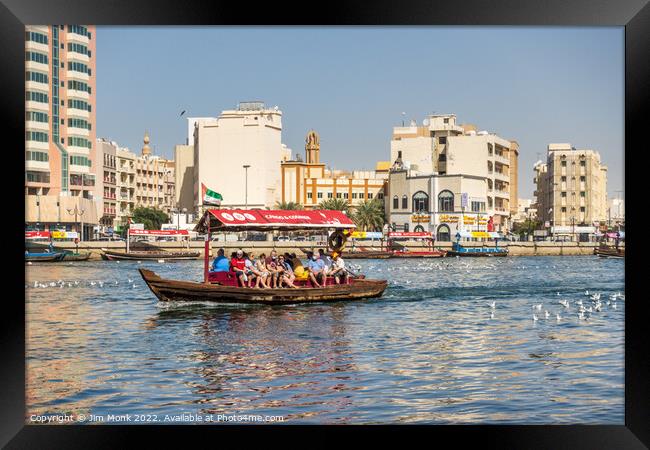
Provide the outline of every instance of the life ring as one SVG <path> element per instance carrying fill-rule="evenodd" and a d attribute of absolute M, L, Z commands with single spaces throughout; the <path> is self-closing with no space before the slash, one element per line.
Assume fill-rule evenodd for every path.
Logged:
<path fill-rule="evenodd" d="M 342 230 L 337 230 L 329 236 L 328 240 L 328 244 L 331 249 L 336 252 L 341 253 L 345 245 L 347 238 Z"/>

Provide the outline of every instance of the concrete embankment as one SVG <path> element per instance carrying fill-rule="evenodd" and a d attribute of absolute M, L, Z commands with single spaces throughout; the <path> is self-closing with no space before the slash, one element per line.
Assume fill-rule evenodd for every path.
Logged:
<path fill-rule="evenodd" d="M 561 256 L 592 255 L 594 249 L 599 244 L 592 242 L 499 242 L 500 247 L 508 248 L 511 256 Z M 274 249 L 281 253 L 288 252 L 303 255 L 301 248 L 307 248 L 314 249 L 325 248 L 325 243 L 312 241 L 298 242 L 249 241 L 251 242 L 211 242 L 211 253 L 215 255 L 218 248 L 226 248 L 226 254 L 240 248 L 247 250 L 252 250 L 256 253 L 264 252 L 268 253 Z M 91 252 L 91 260 L 101 259 L 101 249 L 114 250 L 127 250 L 123 242 L 88 241 L 80 243 L 78 248 L 80 252 Z M 175 242 L 157 242 L 155 245 L 165 250 L 170 251 L 186 250 L 187 246 L 182 246 Z M 204 241 L 193 241 L 189 243 L 191 250 L 199 251 L 202 258 L 204 247 Z M 73 242 L 57 243 L 57 248 L 74 250 L 76 247 L 74 243 Z M 404 242 L 407 248 L 414 251 L 422 248 L 422 244 L 418 242 Z M 493 247 L 494 243 L 465 243 L 465 247 Z M 451 242 L 436 242 L 436 247 L 447 250 L 451 249 Z M 368 249 L 374 249 L 370 246 L 363 246 Z M 373 248 L 379 250 L 378 246 Z M 351 249 L 348 244 L 347 249 Z"/>

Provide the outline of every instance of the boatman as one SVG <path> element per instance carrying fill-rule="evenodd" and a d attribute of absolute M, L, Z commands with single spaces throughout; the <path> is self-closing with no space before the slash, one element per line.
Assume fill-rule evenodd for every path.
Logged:
<path fill-rule="evenodd" d="M 220 248 L 217 253 L 217 256 L 213 262 L 212 267 L 212 272 L 229 272 L 229 260 L 224 256 L 225 252 L 223 248 Z"/>
<path fill-rule="evenodd" d="M 334 277 L 336 284 L 340 284 L 342 280 L 344 283 L 347 275 L 344 260 L 337 252 L 332 252 L 333 263 L 332 268 L 330 274 Z"/>
<path fill-rule="evenodd" d="M 247 277 L 245 273 L 246 268 L 246 264 L 245 260 L 243 256 L 243 250 L 239 249 L 236 253 L 235 257 L 231 259 L 230 263 L 232 271 L 236 274 L 240 282 L 242 287 L 246 286 Z"/>

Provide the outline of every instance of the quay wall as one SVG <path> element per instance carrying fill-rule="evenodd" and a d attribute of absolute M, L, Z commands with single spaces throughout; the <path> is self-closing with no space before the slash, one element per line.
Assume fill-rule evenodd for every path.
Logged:
<path fill-rule="evenodd" d="M 594 248 L 600 244 L 593 242 L 541 242 L 500 242 L 499 247 L 508 248 L 511 256 L 561 256 L 592 255 Z M 216 254 L 217 249 L 223 247 L 227 254 L 239 248 L 246 250 L 252 249 L 257 253 L 263 252 L 268 253 L 275 248 L 280 253 L 293 252 L 300 256 L 304 255 L 300 248 L 320 249 L 325 247 L 325 243 L 309 241 L 301 243 L 289 242 L 257 241 L 247 242 L 211 242 L 211 254 Z M 101 249 L 114 250 L 126 250 L 125 242 L 88 241 L 80 243 L 78 247 L 80 252 L 91 251 L 91 260 L 100 259 Z M 175 242 L 157 242 L 156 245 L 165 250 L 184 250 L 188 248 Z M 198 251 L 203 257 L 204 241 L 190 241 L 190 249 Z M 63 242 L 55 244 L 55 248 L 75 250 L 76 246 L 73 242 Z M 493 243 L 470 242 L 462 244 L 467 247 L 494 247 Z M 422 243 L 405 241 L 407 248 L 414 251 L 422 247 Z M 436 242 L 435 247 L 442 249 L 451 249 L 451 242 Z M 373 247 L 367 245 L 363 248 L 379 250 L 379 246 Z M 622 248 L 626 247 L 621 243 Z M 349 245 L 345 248 L 350 249 Z"/>

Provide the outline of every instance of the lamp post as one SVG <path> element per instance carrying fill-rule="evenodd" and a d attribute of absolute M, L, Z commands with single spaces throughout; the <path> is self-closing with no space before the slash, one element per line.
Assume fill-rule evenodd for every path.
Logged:
<path fill-rule="evenodd" d="M 74 215 L 75 217 L 74 221 L 76 225 L 77 221 L 78 223 L 78 217 L 80 220 L 80 232 L 79 241 L 83 241 L 83 218 L 82 218 L 85 211 L 84 209 L 78 209 L 77 205 L 75 205 L 74 209 L 69 209 L 68 207 L 67 211 L 70 215 Z M 77 246 L 77 252 L 78 250 L 78 244 Z"/>
<path fill-rule="evenodd" d="M 243 165 L 243 167 L 245 170 L 245 209 L 247 209 L 247 178 L 248 168 L 251 166 L 249 165 Z"/>
<path fill-rule="evenodd" d="M 576 240 L 575 233 L 575 217 L 573 216 L 571 217 L 572 227 L 572 240 L 574 241 Z"/>

